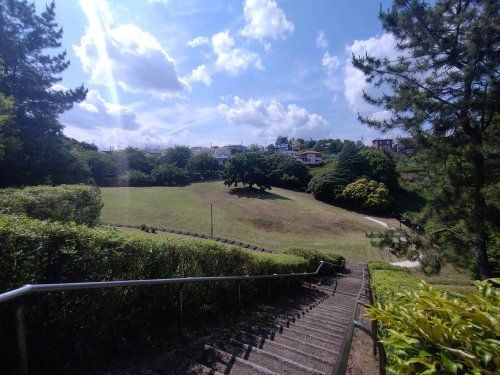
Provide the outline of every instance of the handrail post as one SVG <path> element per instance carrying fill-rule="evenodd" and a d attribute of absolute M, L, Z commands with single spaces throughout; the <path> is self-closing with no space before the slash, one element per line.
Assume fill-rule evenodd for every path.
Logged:
<path fill-rule="evenodd" d="M 179 289 L 179 335 L 182 336 L 183 332 L 183 299 L 182 288 L 183 284 L 182 283 Z"/>
<path fill-rule="evenodd" d="M 26 332 L 25 317 L 25 311 L 24 304 L 21 302 L 16 308 L 15 316 L 16 320 L 16 334 L 18 349 L 19 360 L 21 369 L 21 373 L 24 375 L 28 375 L 29 373 L 28 357 L 27 350 Z"/>
<path fill-rule="evenodd" d="M 271 279 L 269 279 L 268 284 L 268 296 L 270 299 L 271 295 Z"/>
<path fill-rule="evenodd" d="M 385 374 L 386 362 L 386 355 L 385 350 L 383 346 L 377 338 L 376 333 L 372 331 L 364 324 L 356 320 L 353 323 L 355 328 L 361 329 L 364 332 L 370 336 L 377 347 L 380 354 L 379 357 L 379 371 L 381 375 Z"/>
<path fill-rule="evenodd" d="M 241 281 L 238 281 L 238 313 L 241 313 Z"/>

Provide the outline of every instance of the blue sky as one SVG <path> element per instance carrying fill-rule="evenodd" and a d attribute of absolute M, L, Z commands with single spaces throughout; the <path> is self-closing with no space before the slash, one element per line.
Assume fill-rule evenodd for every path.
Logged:
<path fill-rule="evenodd" d="M 392 35 L 384 34 L 377 17 L 381 2 L 362 0 L 81 0 L 56 0 L 57 19 L 64 29 L 63 45 L 72 63 L 56 90 L 83 84 L 90 90 L 87 99 L 60 117 L 66 134 L 77 139 L 95 143 L 100 147 L 186 144 L 191 145 L 221 145 L 229 143 L 270 143 L 279 135 L 306 138 L 328 137 L 369 141 L 381 134 L 357 122 L 357 112 L 383 119 L 391 115 L 387 111 L 367 105 L 362 98 L 363 89 L 370 91 L 361 73 L 352 67 L 350 60 L 352 53 L 394 57 L 397 53 Z M 40 10 L 46 1 L 37 0 Z M 383 6 L 387 8 L 391 2 L 383 1 Z"/>

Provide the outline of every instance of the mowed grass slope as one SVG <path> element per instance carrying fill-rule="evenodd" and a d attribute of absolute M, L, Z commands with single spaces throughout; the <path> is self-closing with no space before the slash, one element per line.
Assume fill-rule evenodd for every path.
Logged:
<path fill-rule="evenodd" d="M 101 188 L 104 202 L 101 218 L 103 222 L 126 224 L 143 224 L 166 227 L 202 233 L 210 233 L 210 203 L 213 203 L 214 235 L 244 242 L 278 251 L 297 246 L 309 247 L 332 252 L 345 256 L 348 261 L 363 262 L 370 260 L 395 261 L 398 260 L 387 252 L 373 248 L 365 236 L 365 231 L 382 229 L 379 225 L 366 219 L 362 215 L 317 201 L 309 194 L 274 188 L 269 192 L 262 193 L 257 191 L 250 192 L 242 189 L 232 190 L 224 186 L 220 180 L 214 182 L 198 183 L 183 187 L 113 188 Z"/>

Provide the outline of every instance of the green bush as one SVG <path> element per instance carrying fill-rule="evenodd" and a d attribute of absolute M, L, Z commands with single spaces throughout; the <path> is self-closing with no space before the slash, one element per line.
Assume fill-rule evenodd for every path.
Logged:
<path fill-rule="evenodd" d="M 384 304 L 388 301 L 391 301 L 396 295 L 402 291 L 415 289 L 418 285 L 418 279 L 411 275 L 403 268 L 380 262 L 369 262 L 368 267 L 369 266 L 372 295 L 375 302 Z"/>
<path fill-rule="evenodd" d="M 376 212 L 386 211 L 389 208 L 391 201 L 390 193 L 384 183 L 379 183 L 376 181 L 365 178 L 360 178 L 345 187 L 342 192 L 342 199 L 348 204 L 357 208 L 361 208 L 369 211 Z"/>
<path fill-rule="evenodd" d="M 313 249 L 296 247 L 288 249 L 283 253 L 287 254 L 297 256 L 302 258 L 306 260 L 308 265 L 308 272 L 314 272 L 318 267 L 321 261 L 329 262 L 339 266 L 343 265 L 344 259 L 343 257 L 329 252 L 324 253 Z"/>
<path fill-rule="evenodd" d="M 467 296 L 452 294 L 433 288 L 423 282 L 415 289 L 401 289 L 399 294 L 384 304 L 379 303 L 368 310 L 368 316 L 382 324 L 385 331 L 382 341 L 386 349 L 388 357 L 389 373 L 400 374 L 430 374 L 434 373 L 465 374 L 498 374 L 500 370 L 500 322 L 498 321 L 500 312 L 500 291 L 498 287 L 500 279 L 490 281 L 476 282 L 477 291 Z M 374 271 L 378 273 L 395 271 Z"/>
<path fill-rule="evenodd" d="M 379 261 L 372 261 L 368 263 L 368 264 L 370 272 L 377 270 L 384 270 L 403 271 L 407 271 L 402 267 L 383 262 Z"/>
<path fill-rule="evenodd" d="M 0 214 L 0 270 L 0 290 L 5 291 L 30 283 L 52 283 L 86 281 L 169 278 L 175 277 L 237 275 L 301 272 L 307 271 L 307 262 L 302 258 L 290 255 L 260 253 L 211 241 L 191 239 L 184 240 L 171 238 L 153 239 L 140 234 L 125 234 L 113 228 L 79 226 L 75 224 L 43 221 Z M 27 324 L 30 341 L 30 358 L 33 363 L 62 366 L 65 361 L 77 362 L 91 356 L 96 360 L 108 360 L 110 355 L 124 349 L 149 345 L 174 343 L 178 327 L 179 284 L 146 288 L 136 287 L 31 295 L 26 298 L 29 308 Z M 192 331 L 200 324 L 225 321 L 236 309 L 236 284 L 231 282 L 185 284 L 182 288 L 183 294 L 184 321 Z M 14 319 L 4 303 L 0 308 L 0 320 L 5 323 L 0 330 L 0 346 L 7 347 L 12 338 Z M 242 286 L 243 299 L 250 303 L 263 293 L 267 283 L 245 281 Z M 273 280 L 272 291 L 280 287 L 280 280 Z M 39 372 L 50 372 L 51 368 L 42 368 Z"/>
<path fill-rule="evenodd" d="M 15 214 L 19 215 L 23 214 L 35 218 L 43 220 L 64 221 L 73 221 L 78 224 L 86 224 L 91 226 L 98 223 L 101 209 L 103 205 L 100 190 L 95 187 L 84 185 L 62 185 L 58 186 L 39 186 L 27 187 L 20 189 L 4 189 L 0 190 L 0 211 L 4 213 Z"/>

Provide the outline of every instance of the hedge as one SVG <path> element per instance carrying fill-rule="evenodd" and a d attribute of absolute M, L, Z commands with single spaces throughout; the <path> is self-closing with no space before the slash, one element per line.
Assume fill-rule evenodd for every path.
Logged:
<path fill-rule="evenodd" d="M 307 265 L 308 272 L 315 272 L 321 261 L 329 262 L 341 267 L 345 261 L 344 257 L 334 254 L 330 252 L 321 252 L 317 250 L 306 248 L 295 247 L 289 249 L 284 252 L 286 254 L 297 256 L 304 258 L 307 262 L 308 266 Z"/>
<path fill-rule="evenodd" d="M 73 221 L 78 224 L 94 225 L 98 223 L 101 208 L 103 207 L 100 191 L 97 187 L 82 185 L 61 185 L 57 186 L 35 186 L 18 189 L 9 188 L 0 190 L 0 211 L 4 213 L 17 214 L 24 214 L 37 219 L 59 221 Z"/>
<path fill-rule="evenodd" d="M 424 282 L 420 282 L 402 268 L 378 262 L 369 262 L 371 283 L 375 306 L 368 309 L 368 316 L 378 322 L 378 334 L 386 350 L 388 361 L 388 373 L 393 374 L 433 373 L 466 374 L 492 374 L 500 372 L 500 344 L 498 340 L 500 333 L 500 325 L 498 321 L 500 300 L 499 279 L 475 283 L 478 291 L 467 296 L 456 293 L 449 293 L 430 286 Z"/>
<path fill-rule="evenodd" d="M 208 275 L 212 276 L 304 272 L 308 263 L 302 258 L 291 255 L 259 253 L 206 240 L 165 238 L 160 240 L 148 238 L 139 234 L 125 234 L 115 229 L 46 221 L 0 214 L 0 288 L 1 292 L 29 283 L 48 283 L 132 279 L 166 278 Z M 144 288 L 121 288 L 32 295 L 27 297 L 27 322 L 31 362 L 59 365 L 66 360 L 74 361 L 91 357 L 95 360 L 107 360 L 111 354 L 121 350 L 161 343 L 175 343 L 178 329 L 179 285 Z M 237 291 L 235 282 L 185 284 L 182 288 L 184 301 L 184 320 L 191 323 L 191 330 L 202 329 L 196 326 L 226 320 L 235 312 Z M 0 306 L 0 320 L 6 323 L 0 327 L 0 345 L 15 349 L 13 317 L 6 303 Z M 244 282 L 242 289 L 243 296 L 249 304 L 266 290 L 267 283 L 255 282 Z M 274 280 L 272 290 L 281 286 L 279 280 Z M 54 369 L 42 368 L 48 372 Z"/>

